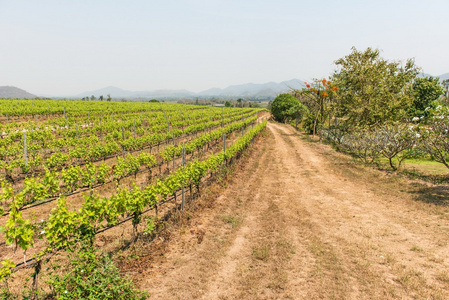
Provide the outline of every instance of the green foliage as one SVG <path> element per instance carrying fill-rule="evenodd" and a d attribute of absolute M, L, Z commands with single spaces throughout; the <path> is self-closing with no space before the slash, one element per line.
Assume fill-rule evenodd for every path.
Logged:
<path fill-rule="evenodd" d="M 40 233 L 45 235 L 48 245 L 50 251 L 70 247 L 75 243 L 75 237 L 79 235 L 78 229 L 79 227 L 78 216 L 77 212 L 69 211 L 66 202 L 66 198 L 62 197 L 57 200 L 58 202 L 57 207 L 52 209 L 45 227 L 45 229 Z"/>
<path fill-rule="evenodd" d="M 1 262 L 2 266 L 0 268 L 0 282 L 7 279 L 11 276 L 12 272 L 12 271 L 10 270 L 16 266 L 10 259 L 6 259 Z"/>
<path fill-rule="evenodd" d="M 449 137 L 448 133 L 449 123 L 449 108 L 441 105 L 434 109 L 429 109 L 429 116 L 426 120 L 427 124 L 423 125 L 420 131 L 420 148 L 431 156 L 434 160 L 443 164 L 449 169 Z"/>
<path fill-rule="evenodd" d="M 410 109 L 411 116 L 415 116 L 419 117 L 425 114 L 425 109 L 430 106 L 432 102 L 436 100 L 444 93 L 444 89 L 440 82 L 438 77 L 434 78 L 430 76 L 431 77 L 420 78 L 416 78 L 413 84 L 414 99 L 413 104 Z"/>
<path fill-rule="evenodd" d="M 19 246 L 25 253 L 28 248 L 33 246 L 34 242 L 34 231 L 35 227 L 29 219 L 24 219 L 22 216 L 22 212 L 17 210 L 14 203 L 11 204 L 11 209 L 9 213 L 9 217 L 6 222 L 4 230 L 5 232 L 6 244 L 10 245 L 14 244 L 16 250 Z"/>
<path fill-rule="evenodd" d="M 407 112 L 413 103 L 413 92 L 412 85 L 417 73 L 417 69 L 412 59 L 407 60 L 404 66 L 399 62 L 390 62 L 380 57 L 380 50 L 368 48 L 362 52 L 352 47 L 352 53 L 336 61 L 335 63 L 339 69 L 333 74 L 333 81 L 339 86 L 338 99 L 338 107 L 340 115 L 345 117 L 346 123 L 353 125 L 366 125 L 381 124 L 387 121 L 391 121 L 400 120 L 407 116 Z"/>
<path fill-rule="evenodd" d="M 79 254 L 72 258 L 68 267 L 68 272 L 63 275 L 53 275 L 49 283 L 52 288 L 52 298 L 62 300 L 67 299 L 103 299 L 120 300 L 147 299 L 148 294 L 136 290 L 131 280 L 121 275 L 119 269 L 115 266 L 110 257 L 89 249 L 82 249 Z"/>
<path fill-rule="evenodd" d="M 287 122 L 290 120 L 301 119 L 304 114 L 309 110 L 297 100 L 293 95 L 289 94 L 279 94 L 274 100 L 271 104 L 271 111 L 275 119 L 280 122 Z"/>

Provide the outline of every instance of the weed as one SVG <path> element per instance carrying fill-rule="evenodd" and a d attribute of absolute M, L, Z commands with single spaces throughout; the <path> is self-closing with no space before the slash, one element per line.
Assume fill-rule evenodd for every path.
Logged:
<path fill-rule="evenodd" d="M 141 299 L 147 299 L 147 294 L 135 290 L 134 285 L 130 279 L 122 277 L 118 269 L 113 263 L 109 256 L 100 254 L 99 252 L 91 249 L 82 249 L 79 253 L 72 258 L 68 267 L 68 273 L 61 275 L 57 274 L 52 276 L 48 283 L 52 288 L 52 293 L 49 298 L 64 299 Z"/>
<path fill-rule="evenodd" d="M 234 228 L 238 226 L 241 222 L 241 218 L 239 217 L 228 215 L 227 216 L 223 216 L 222 219 L 224 222 L 230 224 L 232 228 Z"/>
<path fill-rule="evenodd" d="M 413 251 L 418 252 L 422 252 L 423 250 L 423 249 L 416 245 L 413 245 L 410 250 Z"/>
<path fill-rule="evenodd" d="M 256 259 L 261 260 L 265 260 L 269 257 L 271 249 L 270 245 L 263 245 L 263 246 L 253 249 L 253 255 Z"/>

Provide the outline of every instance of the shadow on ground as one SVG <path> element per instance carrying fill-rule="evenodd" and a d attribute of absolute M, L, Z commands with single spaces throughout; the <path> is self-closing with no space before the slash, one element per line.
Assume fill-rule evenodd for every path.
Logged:
<path fill-rule="evenodd" d="M 418 184 L 420 185 L 415 185 L 415 190 L 411 191 L 411 194 L 413 194 L 415 200 L 436 205 L 445 206 L 449 206 L 449 186 L 433 186 L 431 187 Z"/>

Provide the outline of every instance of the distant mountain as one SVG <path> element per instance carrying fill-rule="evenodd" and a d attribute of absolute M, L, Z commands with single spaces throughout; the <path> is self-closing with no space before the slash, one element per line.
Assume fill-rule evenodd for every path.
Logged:
<path fill-rule="evenodd" d="M 449 73 L 446 73 L 438 76 L 434 76 L 430 74 L 424 73 L 420 73 L 419 72 L 418 77 L 438 77 L 440 80 L 441 81 L 448 79 L 449 79 Z"/>
<path fill-rule="evenodd" d="M 105 99 L 108 94 L 113 98 L 129 98 L 127 99 L 136 98 L 172 98 L 189 97 L 195 93 L 185 90 L 166 90 L 144 91 L 134 91 L 124 90 L 114 86 L 110 86 L 97 90 L 84 92 L 74 96 L 74 98 L 79 98 L 95 96 L 97 98 L 102 95 Z"/>
<path fill-rule="evenodd" d="M 88 91 L 79 94 L 74 96 L 75 98 L 79 98 L 90 97 L 93 95 L 97 98 L 102 95 L 106 98 L 108 94 L 115 98 L 129 97 L 133 92 L 131 91 L 121 89 L 117 87 L 111 86 L 109 86 L 98 90 Z"/>
<path fill-rule="evenodd" d="M 0 98 L 9 98 L 26 99 L 37 98 L 37 96 L 27 92 L 27 91 L 11 86 L 0 86 Z"/>
<path fill-rule="evenodd" d="M 171 99 L 203 97 L 245 98 L 275 98 L 278 94 L 289 91 L 291 88 L 296 89 L 300 89 L 305 86 L 302 80 L 292 79 L 292 80 L 280 82 L 281 83 L 271 82 L 260 84 L 249 83 L 247 84 L 235 85 L 229 86 L 223 89 L 217 88 L 213 88 L 197 93 L 192 92 L 184 89 L 178 90 L 170 90 L 138 91 L 133 91 L 125 90 L 112 86 L 107 87 L 97 90 L 84 92 L 74 96 L 73 98 L 79 98 L 95 96 L 97 98 L 102 95 L 105 99 L 108 94 L 113 98 L 125 98 L 129 99 L 138 98 L 142 98 Z"/>
<path fill-rule="evenodd" d="M 234 97 L 276 97 L 278 94 L 289 91 L 291 89 L 300 89 L 305 87 L 302 80 L 292 79 L 292 80 L 280 82 L 281 83 L 270 82 L 262 84 L 256 84 L 252 83 L 237 85 L 232 85 L 223 89 L 214 88 L 203 91 L 196 95 L 203 96 L 211 96 Z"/>
<path fill-rule="evenodd" d="M 441 81 L 448 79 L 449 79 L 449 73 L 444 73 L 446 74 L 443 74 L 436 77 L 439 77 Z"/>

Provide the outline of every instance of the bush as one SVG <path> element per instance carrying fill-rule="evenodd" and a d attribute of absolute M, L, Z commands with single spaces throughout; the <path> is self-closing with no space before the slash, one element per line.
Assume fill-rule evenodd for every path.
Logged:
<path fill-rule="evenodd" d="M 275 98 L 271 105 L 271 111 L 275 119 L 280 122 L 288 122 L 291 120 L 295 120 L 298 122 L 301 120 L 303 115 L 307 113 L 307 108 L 300 103 L 293 95 L 289 94 L 281 94 Z"/>
<path fill-rule="evenodd" d="M 135 290 L 133 282 L 127 278 L 122 277 L 118 269 L 108 256 L 102 255 L 95 251 L 89 249 L 80 251 L 79 254 L 72 259 L 68 267 L 69 273 L 62 275 L 53 275 L 52 280 L 48 283 L 53 287 L 52 299 L 140 299 L 146 299 L 148 294 Z"/>

